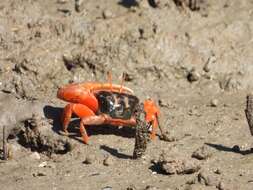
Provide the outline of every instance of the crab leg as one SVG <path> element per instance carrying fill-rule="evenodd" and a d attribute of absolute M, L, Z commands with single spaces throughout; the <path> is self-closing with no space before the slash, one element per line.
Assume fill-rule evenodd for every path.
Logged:
<path fill-rule="evenodd" d="M 144 108 L 146 115 L 146 120 L 149 124 L 150 122 L 152 126 L 151 137 L 151 139 L 154 139 L 156 134 L 156 132 L 158 125 L 158 117 L 160 113 L 159 109 L 158 109 L 153 100 L 149 99 L 144 101 Z"/>
<path fill-rule="evenodd" d="M 70 122 L 73 110 L 73 104 L 69 104 L 67 105 L 66 105 L 63 112 L 62 117 L 63 131 L 64 131 L 67 136 L 68 134 L 67 128 Z"/>
<path fill-rule="evenodd" d="M 88 144 L 88 136 L 87 132 L 85 128 L 85 125 L 100 125 L 104 123 L 105 121 L 105 117 L 104 119 L 103 115 L 98 116 L 94 115 L 94 116 L 85 117 L 81 119 L 80 124 L 80 132 L 82 136 L 84 144 Z"/>

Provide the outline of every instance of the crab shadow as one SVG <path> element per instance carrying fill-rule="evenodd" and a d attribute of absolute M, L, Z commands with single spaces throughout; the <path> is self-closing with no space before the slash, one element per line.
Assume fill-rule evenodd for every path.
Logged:
<path fill-rule="evenodd" d="M 86 126 L 86 129 L 89 136 L 98 135 L 112 135 L 110 134 L 127 138 L 134 138 L 135 134 L 135 129 L 132 127 L 120 127 L 108 125 L 96 125 L 92 126 Z M 53 122 L 53 131 L 59 134 L 62 129 L 62 125 L 60 120 L 62 112 L 63 112 L 63 108 L 50 106 L 46 105 L 43 110 L 45 117 L 52 120 Z M 80 119 L 74 116 L 68 127 L 68 130 L 70 134 L 69 137 L 77 140 L 81 142 L 80 138 L 80 134 L 79 127 Z"/>
<path fill-rule="evenodd" d="M 111 154 L 111 155 L 121 159 L 132 159 L 133 157 L 129 155 L 122 153 L 118 152 L 118 150 L 105 145 L 101 145 L 100 148 L 101 149 Z"/>
<path fill-rule="evenodd" d="M 231 147 L 229 147 L 219 144 L 205 143 L 205 145 L 207 145 L 220 151 L 229 152 L 235 153 L 239 154 L 244 155 L 252 154 L 253 153 L 253 149 L 252 148 L 250 149 L 244 150 L 240 150 L 240 147 L 238 145 L 234 145 L 231 149 Z"/>

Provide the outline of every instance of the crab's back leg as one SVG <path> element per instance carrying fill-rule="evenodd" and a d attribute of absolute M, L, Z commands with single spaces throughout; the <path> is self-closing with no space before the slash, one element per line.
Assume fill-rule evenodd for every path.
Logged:
<path fill-rule="evenodd" d="M 152 100 L 149 99 L 144 101 L 144 108 L 146 115 L 146 120 L 149 124 L 150 122 L 152 126 L 151 137 L 151 139 L 154 139 L 156 135 L 156 131 L 158 126 L 158 117 L 160 114 L 160 112 L 158 108 L 155 104 L 153 100 Z"/>
<path fill-rule="evenodd" d="M 88 136 L 83 120 L 84 122 L 85 118 L 89 118 L 95 116 L 95 114 L 90 108 L 85 105 L 81 104 L 75 104 L 72 106 L 72 110 L 80 119 L 81 117 L 80 126 L 80 132 L 82 136 L 84 144 L 88 144 Z M 86 122 L 85 124 L 87 124 Z"/>

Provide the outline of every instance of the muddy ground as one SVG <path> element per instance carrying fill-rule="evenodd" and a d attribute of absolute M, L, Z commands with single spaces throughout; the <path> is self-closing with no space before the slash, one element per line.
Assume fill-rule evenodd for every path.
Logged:
<path fill-rule="evenodd" d="M 0 179 L 1 189 L 55 189 L 100 189 L 109 190 L 121 189 L 202 190 L 226 190 L 253 190 L 253 156 L 252 152 L 253 140 L 244 114 L 246 95 L 253 89 L 253 0 L 222 0 L 218 1 L 206 0 L 196 0 L 197 5 L 191 4 L 189 7 L 188 1 L 158 0 L 121 0 L 82 0 L 0 0 L 0 90 L 2 91 L 0 99 L 0 131 L 5 124 L 8 132 L 24 127 L 26 119 L 30 119 L 34 113 L 46 119 L 53 135 L 62 138 L 72 144 L 71 152 L 59 154 L 53 153 L 49 155 L 32 151 L 21 144 L 15 135 L 8 141 L 12 151 L 11 159 L 0 162 Z M 66 103 L 56 99 L 56 90 L 62 85 L 73 82 L 96 81 L 106 81 L 106 71 L 112 71 L 114 83 L 119 83 L 123 72 L 127 73 L 128 79 L 124 84 L 133 89 L 141 101 L 150 96 L 160 105 L 163 126 L 176 141 L 170 142 L 161 141 L 158 137 L 148 145 L 145 157 L 139 160 L 131 160 L 134 144 L 134 129 L 105 126 L 99 127 L 89 126 L 90 145 L 83 145 L 78 130 L 78 122 L 73 122 L 70 128 L 74 134 L 72 138 L 59 135 L 60 126 L 58 118 L 62 108 Z M 200 169 L 192 172 L 176 172 L 169 164 L 170 176 L 158 163 L 161 155 L 176 164 L 187 162 L 197 164 Z"/>

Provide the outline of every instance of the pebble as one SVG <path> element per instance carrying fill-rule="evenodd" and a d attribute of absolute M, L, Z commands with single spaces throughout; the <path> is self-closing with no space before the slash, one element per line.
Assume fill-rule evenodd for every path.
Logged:
<path fill-rule="evenodd" d="M 41 168 L 43 167 L 46 167 L 47 166 L 47 162 L 45 161 L 41 163 L 37 166 Z"/>
<path fill-rule="evenodd" d="M 217 185 L 221 182 L 219 182 L 219 178 L 218 178 L 214 175 L 207 171 L 203 171 L 199 173 L 197 177 L 198 177 L 198 182 L 201 184 L 208 186 L 219 186 Z"/>
<path fill-rule="evenodd" d="M 60 4 L 64 4 L 68 1 L 66 0 L 57 0 L 57 3 Z"/>
<path fill-rule="evenodd" d="M 113 161 L 112 157 L 109 156 L 105 158 L 103 162 L 103 165 L 108 166 L 113 165 Z"/>
<path fill-rule="evenodd" d="M 104 19 L 112 18 L 114 16 L 112 12 L 109 10 L 104 10 L 102 14 Z"/>
<path fill-rule="evenodd" d="M 159 190 L 159 188 L 156 188 L 158 187 L 147 185 L 149 186 L 146 186 L 145 190 Z"/>
<path fill-rule="evenodd" d="M 84 0 L 75 0 L 75 9 L 77 12 L 81 12 L 81 11 L 82 7 L 81 9 L 83 1 Z"/>
<path fill-rule="evenodd" d="M 34 176 L 32 177 L 39 177 L 46 176 L 46 173 L 42 172 L 39 172 L 31 174 Z"/>
<path fill-rule="evenodd" d="M 130 186 L 125 189 L 127 190 L 137 190 L 137 189 L 132 183 Z"/>
<path fill-rule="evenodd" d="M 112 187 L 110 186 L 105 186 L 107 187 L 104 187 L 100 190 L 112 190 Z"/>
<path fill-rule="evenodd" d="M 40 160 L 41 158 L 39 153 L 37 152 L 32 152 L 34 153 L 30 154 L 30 158 L 31 158 L 35 160 Z"/>
<path fill-rule="evenodd" d="M 86 156 L 86 158 L 83 163 L 86 164 L 92 164 L 95 160 L 95 155 L 91 154 L 91 155 Z"/>
<path fill-rule="evenodd" d="M 212 99 L 210 104 L 211 104 L 212 107 L 217 107 L 219 103 L 218 99 Z"/>
<path fill-rule="evenodd" d="M 200 74 L 194 69 L 193 69 L 188 73 L 187 78 L 189 82 L 194 82 L 199 80 L 200 78 Z"/>
<path fill-rule="evenodd" d="M 217 187 L 218 190 L 225 190 L 226 188 L 224 183 L 222 182 L 220 182 Z"/>
<path fill-rule="evenodd" d="M 223 173 L 222 172 L 221 170 L 217 168 L 214 172 L 214 173 L 219 175 Z"/>

